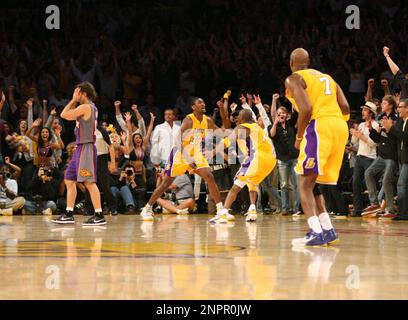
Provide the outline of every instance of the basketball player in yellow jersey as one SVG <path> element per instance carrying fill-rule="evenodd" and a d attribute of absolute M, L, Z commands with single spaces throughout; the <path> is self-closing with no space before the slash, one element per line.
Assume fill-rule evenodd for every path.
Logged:
<path fill-rule="evenodd" d="M 180 130 L 179 137 L 171 151 L 165 167 L 165 173 L 164 178 L 160 186 L 156 188 L 145 207 L 142 210 L 141 215 L 144 221 L 153 221 L 153 214 L 152 207 L 154 204 L 173 182 L 176 177 L 183 174 L 188 170 L 190 174 L 195 173 L 202 177 L 207 184 L 211 195 L 215 202 L 218 213 L 222 208 L 222 203 L 220 193 L 213 176 L 209 165 L 203 154 L 202 143 L 208 129 L 214 130 L 219 129 L 215 124 L 213 119 L 205 115 L 206 110 L 204 101 L 200 98 L 194 98 L 192 107 L 193 113 L 188 115 L 183 121 Z M 233 216 L 228 218 L 233 220 Z"/>
<path fill-rule="evenodd" d="M 245 109 L 239 112 L 238 125 L 228 139 L 229 144 L 234 144 L 236 140 L 240 149 L 246 156 L 240 168 L 235 177 L 233 186 L 229 192 L 225 201 L 224 208 L 214 217 L 209 221 L 212 223 L 226 223 L 228 220 L 229 211 L 238 194 L 246 184 L 248 187 L 251 204 L 247 213 L 246 222 L 253 222 L 257 220 L 256 203 L 258 192 L 258 186 L 272 171 L 276 164 L 276 160 L 273 154 L 273 147 L 272 142 L 266 133 L 258 124 L 253 121 L 251 110 Z"/>
<path fill-rule="evenodd" d="M 311 229 L 304 238 L 292 240 L 292 246 L 315 246 L 332 244 L 338 241 L 338 237 L 332 225 L 321 195 L 314 195 L 315 183 L 333 185 L 337 183 L 348 138 L 348 127 L 346 121 L 349 117 L 349 106 L 342 90 L 330 76 L 309 68 L 309 55 L 306 50 L 299 48 L 292 52 L 290 58 L 290 66 L 293 73 L 285 80 L 286 94 L 299 114 L 297 125 L 297 132 L 295 147 L 301 150 L 295 170 L 299 176 L 299 189 L 301 205 Z"/>

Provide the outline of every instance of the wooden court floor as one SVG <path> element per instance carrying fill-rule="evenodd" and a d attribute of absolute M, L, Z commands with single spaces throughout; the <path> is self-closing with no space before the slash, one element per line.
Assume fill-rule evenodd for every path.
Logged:
<path fill-rule="evenodd" d="M 303 236 L 307 229 L 305 219 L 267 215 L 261 216 L 256 223 L 247 224 L 242 216 L 238 216 L 234 224 L 212 226 L 207 223 L 208 215 L 194 215 L 183 217 L 164 215 L 156 217 L 155 223 L 142 222 L 139 216 L 125 216 L 109 217 L 106 228 L 82 228 L 80 223 L 85 217 L 77 216 L 77 224 L 72 227 L 62 227 L 49 223 L 50 217 L 28 216 L 0 217 L 0 299 L 269 299 L 408 299 L 408 223 L 351 218 L 334 222 L 342 241 L 337 247 L 292 250 L 291 241 L 293 237 Z"/>

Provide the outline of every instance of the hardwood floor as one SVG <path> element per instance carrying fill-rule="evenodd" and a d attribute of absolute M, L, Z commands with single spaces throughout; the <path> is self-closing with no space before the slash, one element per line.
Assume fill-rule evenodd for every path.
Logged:
<path fill-rule="evenodd" d="M 291 238 L 303 236 L 307 229 L 306 220 L 267 215 L 261 216 L 256 223 L 247 224 L 242 216 L 237 217 L 235 223 L 216 226 L 208 225 L 209 215 L 185 216 L 158 215 L 154 223 L 142 222 L 139 216 L 127 216 L 107 217 L 108 225 L 104 228 L 83 228 L 80 224 L 85 218 L 77 215 L 75 227 L 52 225 L 50 217 L 28 216 L 0 217 L 0 299 L 408 299 L 408 223 L 351 218 L 334 222 L 341 239 L 339 246 L 323 248 L 292 249 Z"/>

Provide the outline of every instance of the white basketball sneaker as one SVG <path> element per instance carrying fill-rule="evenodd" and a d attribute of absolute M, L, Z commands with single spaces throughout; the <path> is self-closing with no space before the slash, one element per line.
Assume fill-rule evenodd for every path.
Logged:
<path fill-rule="evenodd" d="M 223 223 L 232 222 L 235 220 L 235 216 L 229 213 L 229 209 L 220 209 L 222 210 L 218 210 L 216 216 L 210 219 L 209 222 L 212 223 L 216 224 L 217 223 Z"/>
<path fill-rule="evenodd" d="M 255 209 L 251 209 L 253 210 L 249 210 L 246 214 L 246 222 L 255 222 L 257 218 L 257 213 Z"/>
<path fill-rule="evenodd" d="M 143 221 L 154 221 L 153 212 L 153 208 L 151 207 L 147 207 L 147 204 L 142 210 L 140 214 L 142 218 Z"/>

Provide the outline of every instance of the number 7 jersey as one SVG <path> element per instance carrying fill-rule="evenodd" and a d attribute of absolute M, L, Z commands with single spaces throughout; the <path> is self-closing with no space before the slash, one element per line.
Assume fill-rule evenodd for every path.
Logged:
<path fill-rule="evenodd" d="M 294 72 L 302 77 L 306 84 L 306 91 L 312 106 L 312 111 L 311 120 L 326 117 L 335 117 L 344 119 L 339 105 L 337 101 L 337 90 L 336 83 L 330 75 L 325 74 L 313 69 L 307 69 L 305 70 L 301 70 Z M 295 101 L 287 89 L 286 91 L 286 96 L 293 105 L 296 111 L 299 112 L 299 109 Z"/>

